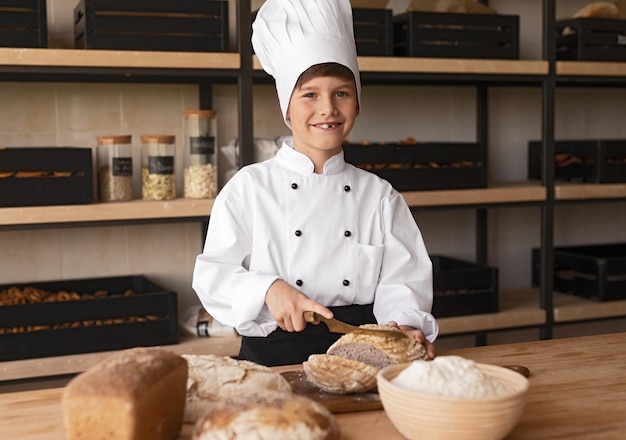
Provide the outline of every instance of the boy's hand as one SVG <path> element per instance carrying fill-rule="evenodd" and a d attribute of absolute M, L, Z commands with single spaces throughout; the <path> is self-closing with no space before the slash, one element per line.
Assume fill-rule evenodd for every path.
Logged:
<path fill-rule="evenodd" d="M 319 303 L 312 300 L 298 290 L 282 280 L 276 280 L 269 288 L 265 297 L 265 301 L 271 314 L 274 318 L 281 329 L 290 332 L 298 332 L 303 331 L 306 326 L 303 314 L 306 311 L 313 311 L 328 318 L 332 318 L 333 314 L 330 310 Z"/>
<path fill-rule="evenodd" d="M 435 349 L 434 345 L 426 339 L 424 333 L 420 330 L 410 326 L 402 325 L 399 326 L 395 321 L 391 321 L 388 325 L 392 327 L 397 328 L 412 336 L 416 341 L 424 346 L 427 352 L 429 359 L 434 359 L 435 355 Z"/>

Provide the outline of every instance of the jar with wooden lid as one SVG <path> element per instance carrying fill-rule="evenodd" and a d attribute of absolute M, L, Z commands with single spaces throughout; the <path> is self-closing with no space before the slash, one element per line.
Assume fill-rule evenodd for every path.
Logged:
<path fill-rule="evenodd" d="M 97 136 L 98 191 L 99 199 L 102 202 L 128 201 L 133 199 L 133 183 L 132 148 L 130 135 L 115 135 L 111 136 Z"/>
<path fill-rule="evenodd" d="M 176 198 L 175 154 L 176 155 L 175 135 L 153 135 L 147 134 L 141 136 L 142 142 L 142 200 L 170 200 Z"/>
<path fill-rule="evenodd" d="M 184 167 L 183 178 L 185 198 L 202 199 L 215 197 L 217 193 L 217 157 L 215 145 L 215 110 L 189 110 L 183 112 L 185 137 L 184 144 Z"/>

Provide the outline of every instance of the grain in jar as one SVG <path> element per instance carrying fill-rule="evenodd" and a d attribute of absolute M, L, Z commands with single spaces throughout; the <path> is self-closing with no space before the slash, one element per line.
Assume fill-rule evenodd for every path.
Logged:
<path fill-rule="evenodd" d="M 171 135 L 142 135 L 142 200 L 170 200 L 176 198 L 175 154 L 176 153 L 175 136 Z"/>
<path fill-rule="evenodd" d="M 217 192 L 217 156 L 215 150 L 215 138 L 214 134 L 215 110 L 189 110 L 183 112 L 185 129 L 184 156 L 184 173 L 183 177 L 185 198 L 200 199 L 216 197 Z"/>
<path fill-rule="evenodd" d="M 132 156 L 131 135 L 116 135 L 112 136 L 97 136 L 98 191 L 99 201 L 104 202 L 128 201 L 133 199 L 132 188 L 133 171 L 132 162 Z"/>

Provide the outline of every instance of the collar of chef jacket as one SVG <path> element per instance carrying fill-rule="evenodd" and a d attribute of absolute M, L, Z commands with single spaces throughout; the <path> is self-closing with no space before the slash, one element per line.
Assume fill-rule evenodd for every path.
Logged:
<path fill-rule="evenodd" d="M 293 148 L 293 139 L 286 139 L 276 156 L 277 161 L 283 166 L 290 169 L 295 172 L 302 175 L 311 175 L 314 171 L 314 165 L 309 157 Z M 336 174 L 342 172 L 345 168 L 346 164 L 344 158 L 344 153 L 342 149 L 339 153 L 328 159 L 323 168 L 323 174 Z"/>

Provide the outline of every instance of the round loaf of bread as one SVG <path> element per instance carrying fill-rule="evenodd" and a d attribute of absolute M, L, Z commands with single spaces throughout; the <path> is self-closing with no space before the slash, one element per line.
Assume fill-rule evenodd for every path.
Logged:
<path fill-rule="evenodd" d="M 375 388 L 377 383 L 376 378 L 379 368 L 367 364 L 359 361 L 332 355 L 324 354 L 315 354 L 310 356 L 307 361 L 303 362 L 303 369 L 309 380 L 322 390 L 334 394 L 346 394 L 366 392 Z"/>
<path fill-rule="evenodd" d="M 334 344 L 330 346 L 325 355 L 312 355 L 302 365 L 309 381 L 324 391 L 335 394 L 341 394 L 360 393 L 369 391 L 376 387 L 376 375 L 379 370 L 387 366 L 429 358 L 423 345 L 418 343 L 411 337 L 384 337 L 364 334 L 348 333 L 339 338 Z M 364 324 L 361 328 L 382 330 L 401 331 L 393 327 L 376 324 Z"/>
<path fill-rule="evenodd" d="M 246 395 L 242 395 L 223 400 L 217 403 L 195 424 L 192 439 L 199 440 L 235 439 L 240 440 L 335 440 L 340 438 L 340 431 L 336 419 L 323 405 L 308 398 L 287 392 L 266 390 Z"/>
<path fill-rule="evenodd" d="M 261 390 L 273 390 L 291 392 L 291 386 L 283 376 L 267 367 L 249 361 L 237 360 L 227 356 L 207 355 L 186 355 L 182 355 L 187 362 L 189 370 L 188 372 L 186 402 L 184 417 L 185 422 L 194 423 L 210 409 L 216 402 L 242 394 L 249 394 Z"/>

